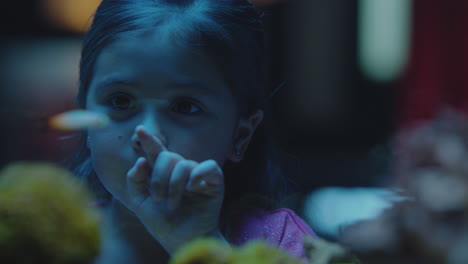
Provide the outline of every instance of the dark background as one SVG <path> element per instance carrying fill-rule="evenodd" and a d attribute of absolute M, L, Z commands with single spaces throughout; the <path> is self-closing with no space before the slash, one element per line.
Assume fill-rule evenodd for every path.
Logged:
<path fill-rule="evenodd" d="M 434 0 L 412 0 L 411 34 L 407 63 L 401 73 L 388 80 L 376 80 L 364 73 L 360 66 L 358 52 L 358 33 L 359 1 L 321 0 L 285 0 L 266 7 L 267 48 L 269 67 L 269 85 L 272 89 L 285 80 L 286 84 L 273 98 L 274 128 L 271 132 L 283 148 L 302 163 L 303 173 L 294 179 L 304 193 L 322 186 L 382 186 L 392 181 L 392 143 L 397 131 L 416 120 L 431 118 L 442 106 L 449 105 L 464 110 L 468 84 L 466 80 L 468 36 L 466 31 L 468 4 L 461 0 L 448 3 Z M 3 1 L 0 18 L 0 120 L 2 124 L 0 142 L 1 150 L 0 167 L 17 160 L 36 160 L 59 161 L 69 154 L 74 144 L 74 134 L 51 131 L 44 128 L 44 120 L 49 116 L 72 108 L 76 91 L 80 45 L 83 32 L 73 30 L 49 19 L 43 13 L 46 1 L 35 0 Z M 88 1 L 62 0 L 79 6 Z"/>
<path fill-rule="evenodd" d="M 388 167 L 388 140 L 394 130 L 395 104 L 395 81 L 385 82 L 374 82 L 365 77 L 358 67 L 357 48 L 357 19 L 358 1 L 326 1 L 311 1 L 306 14 L 296 14 L 301 1 L 285 1 L 266 7 L 267 47 L 270 74 L 269 79 L 272 88 L 286 79 L 286 85 L 273 97 L 275 123 L 272 131 L 281 146 L 302 163 L 304 173 L 294 180 L 306 191 L 324 185 L 364 186 L 381 184 Z M 58 161 L 71 151 L 73 143 L 72 134 L 45 130 L 43 124 L 45 118 L 73 107 L 73 98 L 77 85 L 73 67 L 77 69 L 79 46 L 83 32 L 73 31 L 49 21 L 42 13 L 44 2 L 37 0 L 3 2 L 1 19 L 2 57 L 2 102 L 1 109 L 2 131 L 1 144 L 3 148 L 0 166 L 19 160 L 41 160 Z M 34 74 L 30 71 L 41 71 L 50 68 L 49 75 Z M 70 76 L 65 80 L 57 76 L 63 74 Z M 70 59 L 64 67 L 66 58 Z"/>

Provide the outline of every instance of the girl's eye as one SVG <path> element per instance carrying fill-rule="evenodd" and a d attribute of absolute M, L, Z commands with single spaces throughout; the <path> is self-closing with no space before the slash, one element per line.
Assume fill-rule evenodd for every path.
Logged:
<path fill-rule="evenodd" d="M 202 113 L 202 109 L 200 107 L 193 103 L 189 101 L 180 101 L 174 103 L 171 108 L 172 111 L 180 114 L 189 115 L 194 115 Z"/>
<path fill-rule="evenodd" d="M 118 94 L 111 95 L 109 99 L 108 100 L 108 104 L 113 108 L 119 110 L 127 110 L 131 108 L 132 106 L 132 102 L 133 98 L 130 96 L 126 94 L 122 93 L 118 93 Z"/>

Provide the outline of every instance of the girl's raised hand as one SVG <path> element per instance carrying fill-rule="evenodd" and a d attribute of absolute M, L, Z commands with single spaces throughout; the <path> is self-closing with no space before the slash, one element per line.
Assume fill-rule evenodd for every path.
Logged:
<path fill-rule="evenodd" d="M 127 174 L 128 201 L 122 201 L 128 208 L 132 210 L 149 231 L 170 254 L 183 244 L 200 236 L 221 236 L 218 227 L 219 216 L 224 196 L 224 179 L 222 171 L 215 161 L 209 160 L 200 163 L 186 159 L 176 153 L 168 151 L 157 137 L 151 135 L 140 125 L 135 132 L 134 140 L 144 156 L 138 159 Z"/>

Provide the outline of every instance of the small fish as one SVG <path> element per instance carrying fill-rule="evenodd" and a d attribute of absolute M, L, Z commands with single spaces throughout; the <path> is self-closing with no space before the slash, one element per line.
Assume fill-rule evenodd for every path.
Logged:
<path fill-rule="evenodd" d="M 110 120 L 108 116 L 102 113 L 95 112 L 87 110 L 77 109 L 58 114 L 51 117 L 47 120 L 48 127 L 57 130 L 67 131 L 88 129 L 91 128 L 102 128 L 108 125 Z"/>

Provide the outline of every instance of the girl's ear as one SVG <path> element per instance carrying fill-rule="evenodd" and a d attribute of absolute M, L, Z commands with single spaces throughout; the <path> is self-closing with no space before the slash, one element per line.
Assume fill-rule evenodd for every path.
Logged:
<path fill-rule="evenodd" d="M 254 133 L 256 129 L 263 119 L 263 114 L 264 116 L 263 110 L 258 110 L 247 119 L 240 119 L 236 132 L 233 147 L 227 159 L 234 162 L 240 162 L 243 158 L 245 152 Z"/>

